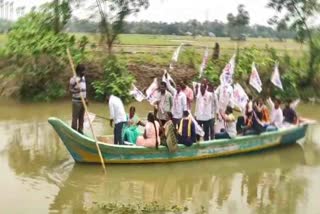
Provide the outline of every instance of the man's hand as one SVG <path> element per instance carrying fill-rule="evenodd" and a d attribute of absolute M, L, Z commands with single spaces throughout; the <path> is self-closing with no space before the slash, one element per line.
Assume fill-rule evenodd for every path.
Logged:
<path fill-rule="evenodd" d="M 114 128 L 113 127 L 113 119 L 110 119 L 110 127 Z"/>

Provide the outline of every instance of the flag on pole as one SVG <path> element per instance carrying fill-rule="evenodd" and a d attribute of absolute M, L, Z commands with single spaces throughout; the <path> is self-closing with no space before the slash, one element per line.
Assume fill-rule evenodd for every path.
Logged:
<path fill-rule="evenodd" d="M 208 47 L 206 47 L 206 50 L 205 50 L 203 58 L 202 63 L 200 66 L 200 70 L 199 74 L 200 72 L 199 77 L 201 78 L 203 74 L 205 69 L 206 69 L 208 61 L 209 51 Z"/>
<path fill-rule="evenodd" d="M 180 45 L 175 51 L 172 58 L 172 61 L 177 62 L 179 57 L 180 51 L 183 45 L 184 45 L 182 42 Z"/>
<path fill-rule="evenodd" d="M 166 80 L 172 81 L 171 82 L 175 85 L 176 85 L 173 79 L 167 71 L 165 68 L 164 73 L 162 77 L 162 81 L 164 82 L 168 82 Z"/>
<path fill-rule="evenodd" d="M 254 61 L 252 64 L 252 69 L 250 77 L 249 84 L 260 93 L 262 90 L 262 83 L 257 70 Z"/>
<path fill-rule="evenodd" d="M 225 84 L 223 85 L 219 85 L 215 92 L 217 96 L 218 102 L 218 106 L 219 110 L 224 111 L 225 111 L 228 105 L 232 107 L 233 109 L 234 105 L 233 89 L 232 86 L 229 84 Z"/>
<path fill-rule="evenodd" d="M 148 88 L 146 91 L 146 95 L 147 95 L 146 99 L 153 105 L 157 100 L 158 90 L 158 86 L 159 88 L 157 78 L 154 78 L 153 82 L 152 83 Z"/>
<path fill-rule="evenodd" d="M 282 90 L 283 90 L 283 88 L 281 80 L 279 71 L 278 67 L 278 63 L 276 63 L 274 70 L 274 71 L 271 77 L 271 81 L 274 85 Z"/>
<path fill-rule="evenodd" d="M 129 93 L 131 95 L 139 102 L 142 102 L 145 98 L 146 100 L 146 98 L 142 92 L 133 84 L 132 83 L 132 88 Z"/>
<path fill-rule="evenodd" d="M 242 110 L 240 111 L 244 111 L 248 100 L 248 96 L 245 91 L 240 84 L 236 83 L 234 86 L 233 92 L 233 96 L 235 105 L 239 107 Z"/>
<path fill-rule="evenodd" d="M 225 84 L 232 84 L 233 80 L 233 76 L 235 67 L 235 61 L 236 55 L 234 54 L 227 65 L 225 67 L 222 72 L 220 76 L 220 82 L 222 85 Z"/>

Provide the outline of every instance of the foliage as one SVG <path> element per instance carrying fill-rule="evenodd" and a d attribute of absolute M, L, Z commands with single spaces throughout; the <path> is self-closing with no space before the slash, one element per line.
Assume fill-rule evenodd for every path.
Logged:
<path fill-rule="evenodd" d="M 320 5 L 319 1 L 315 0 L 270 0 L 267 6 L 273 9 L 277 12 L 282 13 L 284 12 L 284 16 L 281 21 L 290 24 L 290 28 L 297 33 L 297 39 L 299 42 L 303 42 L 308 38 L 309 46 L 309 51 L 310 56 L 309 56 L 308 79 L 308 83 L 311 83 L 317 71 L 316 67 L 317 61 L 316 62 L 317 55 L 315 55 L 316 49 L 313 38 L 312 31 L 308 25 L 309 19 L 317 15 L 320 10 Z"/>
<path fill-rule="evenodd" d="M 192 68 L 196 69 L 200 63 L 200 54 L 195 50 L 197 49 L 188 47 L 183 47 L 181 50 L 181 52 L 179 58 L 179 62 L 183 64 L 187 65 L 191 68 Z"/>
<path fill-rule="evenodd" d="M 131 96 L 129 95 L 129 91 L 133 82 L 134 82 L 134 78 L 130 75 L 126 67 L 120 62 L 118 60 L 115 56 L 109 56 L 106 60 L 103 76 L 102 80 L 98 80 L 93 82 L 92 85 L 95 90 L 96 96 L 96 97 L 99 101 L 103 101 L 105 97 L 106 94 L 111 94 L 120 97 L 124 102 L 128 102 L 130 100 Z"/>
<path fill-rule="evenodd" d="M 19 93 L 22 99 L 25 99 L 35 101 L 47 101 L 65 96 L 66 92 L 67 84 L 65 84 L 67 77 L 71 75 L 71 72 L 66 71 L 69 67 L 66 54 L 67 47 L 69 47 L 72 53 L 76 64 L 84 60 L 86 55 L 85 48 L 88 43 L 88 39 L 84 37 L 80 39 L 79 48 L 75 37 L 64 33 L 55 31 L 53 14 L 44 8 L 39 12 L 33 11 L 20 19 L 13 25 L 8 37 L 8 41 L 6 44 L 6 51 L 9 57 L 14 57 L 21 70 L 19 69 L 22 82 Z"/>

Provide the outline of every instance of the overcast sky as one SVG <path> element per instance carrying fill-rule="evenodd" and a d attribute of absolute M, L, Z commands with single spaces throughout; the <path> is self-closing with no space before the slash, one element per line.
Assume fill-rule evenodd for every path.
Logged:
<path fill-rule="evenodd" d="M 144 20 L 170 22 L 181 21 L 186 21 L 192 19 L 196 19 L 200 21 L 210 20 L 211 21 L 217 19 L 225 22 L 227 14 L 231 12 L 236 14 L 236 9 L 239 4 L 244 4 L 249 12 L 250 14 L 250 24 L 262 24 L 267 25 L 267 20 L 274 15 L 274 11 L 265 7 L 268 0 L 150 0 L 150 6 L 148 9 L 141 12 L 136 16 L 132 16 L 127 20 L 134 21 Z M 24 5 L 30 8 L 35 5 L 39 5 L 49 0 L 13 0 L 15 3 L 15 7 Z"/>

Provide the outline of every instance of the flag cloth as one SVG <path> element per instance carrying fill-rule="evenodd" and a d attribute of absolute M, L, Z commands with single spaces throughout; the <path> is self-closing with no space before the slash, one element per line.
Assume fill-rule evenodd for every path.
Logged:
<path fill-rule="evenodd" d="M 225 84 L 223 85 L 219 85 L 215 92 L 218 100 L 218 109 L 224 112 L 226 110 L 227 106 L 231 106 L 233 109 L 234 105 L 233 90 L 233 89 L 231 85 L 229 84 Z"/>
<path fill-rule="evenodd" d="M 132 88 L 129 93 L 131 95 L 139 102 L 142 102 L 145 98 L 144 94 L 133 84 L 132 83 Z"/>
<path fill-rule="evenodd" d="M 205 50 L 203 58 L 202 63 L 200 66 L 199 76 L 200 78 L 202 77 L 205 70 L 207 66 L 209 54 L 209 50 L 207 46 L 206 49 L 207 50 Z"/>
<path fill-rule="evenodd" d="M 147 95 L 146 99 L 153 105 L 154 103 L 157 99 L 158 91 L 158 86 L 159 88 L 157 78 L 155 78 L 152 83 L 146 91 L 146 95 Z"/>
<path fill-rule="evenodd" d="M 167 71 L 168 70 L 164 70 L 164 73 L 162 79 L 163 82 L 168 82 L 166 80 L 172 81 L 171 82 L 175 85 L 176 85 L 173 79 Z"/>
<path fill-rule="evenodd" d="M 281 80 L 279 71 L 278 66 L 278 62 L 275 66 L 274 71 L 271 77 L 271 81 L 274 85 L 282 90 L 283 90 L 283 88 Z"/>
<path fill-rule="evenodd" d="M 233 77 L 235 66 L 235 61 L 236 55 L 234 54 L 227 65 L 225 67 L 222 72 L 220 76 L 220 81 L 221 85 L 228 84 L 232 84 L 233 82 Z"/>
<path fill-rule="evenodd" d="M 249 83 L 253 88 L 257 90 L 257 91 L 259 94 L 262 90 L 262 84 L 261 80 L 259 76 L 259 74 L 256 68 L 255 63 L 252 63 L 252 69 L 250 77 Z"/>
<path fill-rule="evenodd" d="M 248 99 L 249 99 L 248 96 L 245 91 L 240 84 L 236 83 L 234 86 L 233 93 L 234 104 L 239 107 L 242 112 L 246 110 L 245 109 Z"/>
<path fill-rule="evenodd" d="M 175 51 L 172 58 L 172 61 L 177 62 L 179 57 L 180 51 L 183 45 L 183 43 L 181 43 L 181 44 Z"/>
<path fill-rule="evenodd" d="M 85 112 L 84 119 L 84 124 L 83 122 L 84 129 L 90 129 L 90 122 L 91 124 L 94 120 L 96 116 L 94 113 L 88 112 L 88 116 Z"/>

